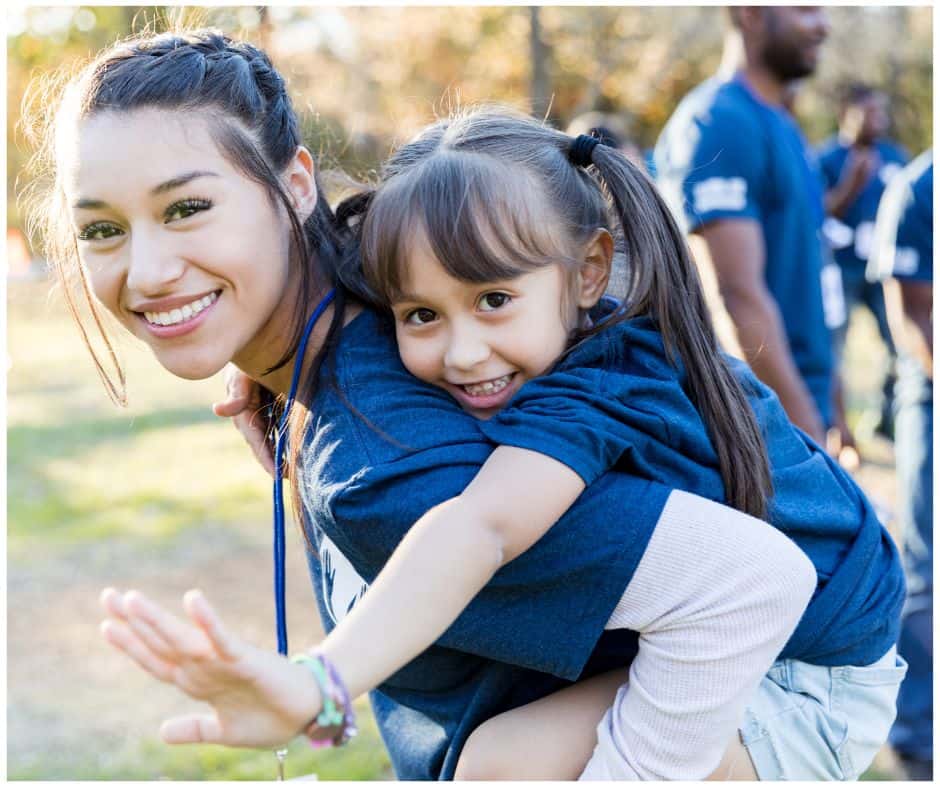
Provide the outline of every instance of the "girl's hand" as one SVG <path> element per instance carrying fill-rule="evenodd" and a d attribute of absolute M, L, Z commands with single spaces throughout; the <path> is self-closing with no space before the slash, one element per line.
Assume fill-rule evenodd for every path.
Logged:
<path fill-rule="evenodd" d="M 224 374 L 226 385 L 226 399 L 214 404 L 213 409 L 216 416 L 232 418 L 234 424 L 245 439 L 255 456 L 264 469 L 273 477 L 275 472 L 272 448 L 267 438 L 267 426 L 264 414 L 260 412 L 264 404 L 261 394 L 262 390 L 261 386 L 230 363 L 226 368 Z"/>
<path fill-rule="evenodd" d="M 320 710 L 320 694 L 315 680 L 305 667 L 290 662 L 284 657 L 255 647 L 229 634 L 201 592 L 189 591 L 183 598 L 183 605 L 190 621 L 184 621 L 172 615 L 137 591 L 122 593 L 110 587 L 102 592 L 100 601 L 108 617 L 100 626 L 106 640 L 159 680 L 176 686 L 192 698 L 207 702 L 212 708 L 209 714 L 191 714 L 166 720 L 161 727 L 161 737 L 169 744 L 206 742 L 239 747 L 269 748 L 283 745 L 300 733 Z"/>

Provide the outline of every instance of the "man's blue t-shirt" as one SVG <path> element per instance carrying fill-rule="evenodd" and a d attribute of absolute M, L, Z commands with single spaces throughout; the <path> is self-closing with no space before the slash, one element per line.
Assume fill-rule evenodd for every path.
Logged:
<path fill-rule="evenodd" d="M 876 281 L 891 277 L 903 281 L 932 283 L 933 277 L 933 212 L 932 151 L 928 150 L 917 157 L 894 178 L 884 194 L 878 211 L 875 236 L 875 247 L 869 260 L 868 277 Z M 932 378 L 919 360 L 899 347 L 897 397 L 900 402 L 929 402 L 932 397 Z"/>
<path fill-rule="evenodd" d="M 399 779 L 450 779 L 467 736 L 487 718 L 555 691 L 574 679 L 629 663 L 636 652 L 636 633 L 603 629 L 645 550 L 671 488 L 633 475 L 609 472 L 597 480 L 535 546 L 503 567 L 440 639 L 371 694 L 372 708 Z M 391 322 L 366 310 L 345 327 L 333 357 L 337 385 L 331 385 L 325 371 L 314 403 L 301 472 L 306 535 L 317 550 L 307 560 L 327 632 L 348 612 L 372 582 L 407 531 L 429 508 L 462 492 L 495 447 L 480 430 L 480 422 L 462 411 L 449 395 L 412 377 L 400 363 Z"/>
<path fill-rule="evenodd" d="M 778 305 L 795 364 L 809 390 L 825 424 L 831 423 L 831 390 L 833 366 L 831 340 L 823 302 L 823 253 L 821 232 L 824 216 L 821 180 L 815 158 L 794 121 L 784 110 L 764 103 L 739 76 L 729 81 L 715 77 L 698 86 L 682 100 L 660 136 L 655 153 L 657 183 L 679 222 L 690 232 L 719 219 L 747 219 L 759 222 L 765 243 L 765 284 Z"/>
<path fill-rule="evenodd" d="M 880 161 L 880 166 L 871 176 L 856 198 L 839 218 L 827 220 L 827 237 L 833 249 L 834 260 L 842 267 L 844 276 L 860 279 L 864 274 L 869 256 L 879 202 L 890 179 L 901 170 L 908 160 L 906 153 L 898 146 L 885 140 L 877 140 L 874 146 Z M 818 147 L 818 159 L 826 190 L 834 188 L 838 183 L 851 147 L 841 142 L 837 134 Z"/>
<path fill-rule="evenodd" d="M 589 485 L 609 468 L 616 468 L 724 503 L 725 493 L 716 453 L 698 410 L 689 398 L 684 372 L 667 361 L 661 335 L 649 318 L 638 318 L 608 327 L 575 347 L 551 373 L 526 382 L 506 407 L 479 427 L 494 442 L 544 453 L 571 467 Z M 903 573 L 896 548 L 860 489 L 823 449 L 790 423 L 776 395 L 756 378 L 746 364 L 727 358 L 752 405 L 767 446 L 775 492 L 768 508 L 767 520 L 799 545 L 814 563 L 819 580 L 816 594 L 780 656 L 820 665 L 864 665 L 876 661 L 896 642 L 904 593 Z"/>

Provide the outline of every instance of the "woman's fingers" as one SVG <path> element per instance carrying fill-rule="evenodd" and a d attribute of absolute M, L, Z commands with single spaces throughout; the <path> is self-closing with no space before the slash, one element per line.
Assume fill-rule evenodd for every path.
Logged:
<path fill-rule="evenodd" d="M 174 683 L 174 666 L 153 653 L 145 643 L 141 642 L 126 624 L 113 620 L 105 620 L 100 626 L 100 630 L 107 641 L 113 646 L 124 653 L 142 668 L 159 680 L 166 683 Z"/>
<path fill-rule="evenodd" d="M 220 619 L 201 591 L 195 589 L 189 591 L 184 595 L 183 602 L 184 607 L 190 617 L 205 634 L 212 644 L 217 654 L 223 659 L 229 661 L 237 661 L 242 655 L 242 650 L 239 646 L 238 641 L 226 632 Z"/>
<path fill-rule="evenodd" d="M 206 743 L 227 743 L 222 741 L 222 729 L 218 719 L 215 715 L 201 715 L 194 714 L 169 719 L 163 722 L 160 729 L 160 736 L 168 744 Z"/>
<path fill-rule="evenodd" d="M 275 471 L 273 453 L 267 437 L 265 420 L 258 414 L 253 411 L 245 410 L 233 416 L 233 423 L 248 444 L 256 458 L 268 474 L 273 477 Z"/>
<path fill-rule="evenodd" d="M 250 378 L 233 365 L 229 363 L 224 370 L 223 374 L 226 386 L 226 399 L 214 404 L 213 409 L 216 415 L 222 417 L 232 417 L 252 406 L 254 400 L 259 400 L 258 385 Z"/>

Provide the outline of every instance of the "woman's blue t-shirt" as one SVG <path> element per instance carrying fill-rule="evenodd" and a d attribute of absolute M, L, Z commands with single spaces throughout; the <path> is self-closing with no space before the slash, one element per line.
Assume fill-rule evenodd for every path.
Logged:
<path fill-rule="evenodd" d="M 634 573 L 672 488 L 633 474 L 611 472 L 602 475 L 536 545 L 503 567 L 435 644 L 372 693 L 373 709 L 399 779 L 450 779 L 465 739 L 484 719 L 555 691 L 573 679 L 629 663 L 636 652 L 636 633 L 602 630 Z M 401 366 L 390 322 L 366 310 L 346 327 L 332 356 L 337 385 L 324 373 L 320 390 L 311 406 L 312 423 L 306 438 L 301 490 L 306 513 L 305 533 L 315 549 L 308 561 L 323 621 L 328 631 L 351 609 L 411 526 L 431 507 L 463 492 L 496 445 L 480 431 L 480 422 L 464 412 L 445 392 L 418 381 Z"/>
<path fill-rule="evenodd" d="M 702 420 L 683 385 L 684 373 L 667 360 L 661 335 L 649 318 L 638 318 L 609 327 L 575 347 L 550 374 L 528 381 L 501 412 L 478 426 L 494 443 L 516 446 L 549 455 L 572 468 L 588 485 L 612 467 L 719 501 L 726 500 L 717 456 Z M 866 665 L 878 659 L 896 642 L 904 593 L 903 575 L 896 547 L 862 492 L 842 469 L 811 438 L 791 424 L 774 392 L 759 381 L 743 362 L 727 358 L 752 405 L 767 446 L 774 487 L 767 520 L 797 543 L 815 564 L 819 580 L 818 590 L 781 656 L 821 665 Z M 607 300 L 596 316 L 601 320 L 613 305 Z"/>

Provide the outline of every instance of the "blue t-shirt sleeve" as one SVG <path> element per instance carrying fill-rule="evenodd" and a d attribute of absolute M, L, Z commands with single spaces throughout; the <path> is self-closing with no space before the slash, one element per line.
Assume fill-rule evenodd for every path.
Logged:
<path fill-rule="evenodd" d="M 716 219 L 737 218 L 760 220 L 761 215 L 759 194 L 766 176 L 766 169 L 758 130 L 753 128 L 753 120 L 740 113 L 716 107 L 707 117 L 697 116 L 690 131 L 693 139 L 691 157 L 683 179 L 682 189 L 687 222 L 690 231 Z"/>
<path fill-rule="evenodd" d="M 933 234 L 932 197 L 932 165 L 924 175 L 912 185 L 898 223 L 894 269 L 893 273 L 896 278 L 914 281 L 932 281 Z"/>
<path fill-rule="evenodd" d="M 826 144 L 819 149 L 818 154 L 818 161 L 824 188 L 826 190 L 832 189 L 838 182 L 842 163 L 844 162 L 844 155 L 840 155 L 840 149 L 830 144 Z"/>
<path fill-rule="evenodd" d="M 631 579 L 672 489 L 628 474 L 609 473 L 599 478 L 533 547 L 500 569 L 435 645 L 575 680 L 583 669 L 613 609 Z M 407 531 L 428 509 L 462 492 L 486 458 L 466 453 L 466 446 L 460 451 L 441 446 L 368 469 L 354 484 L 346 486 L 329 506 L 342 531 L 333 538 L 367 584 L 371 583 Z"/>

